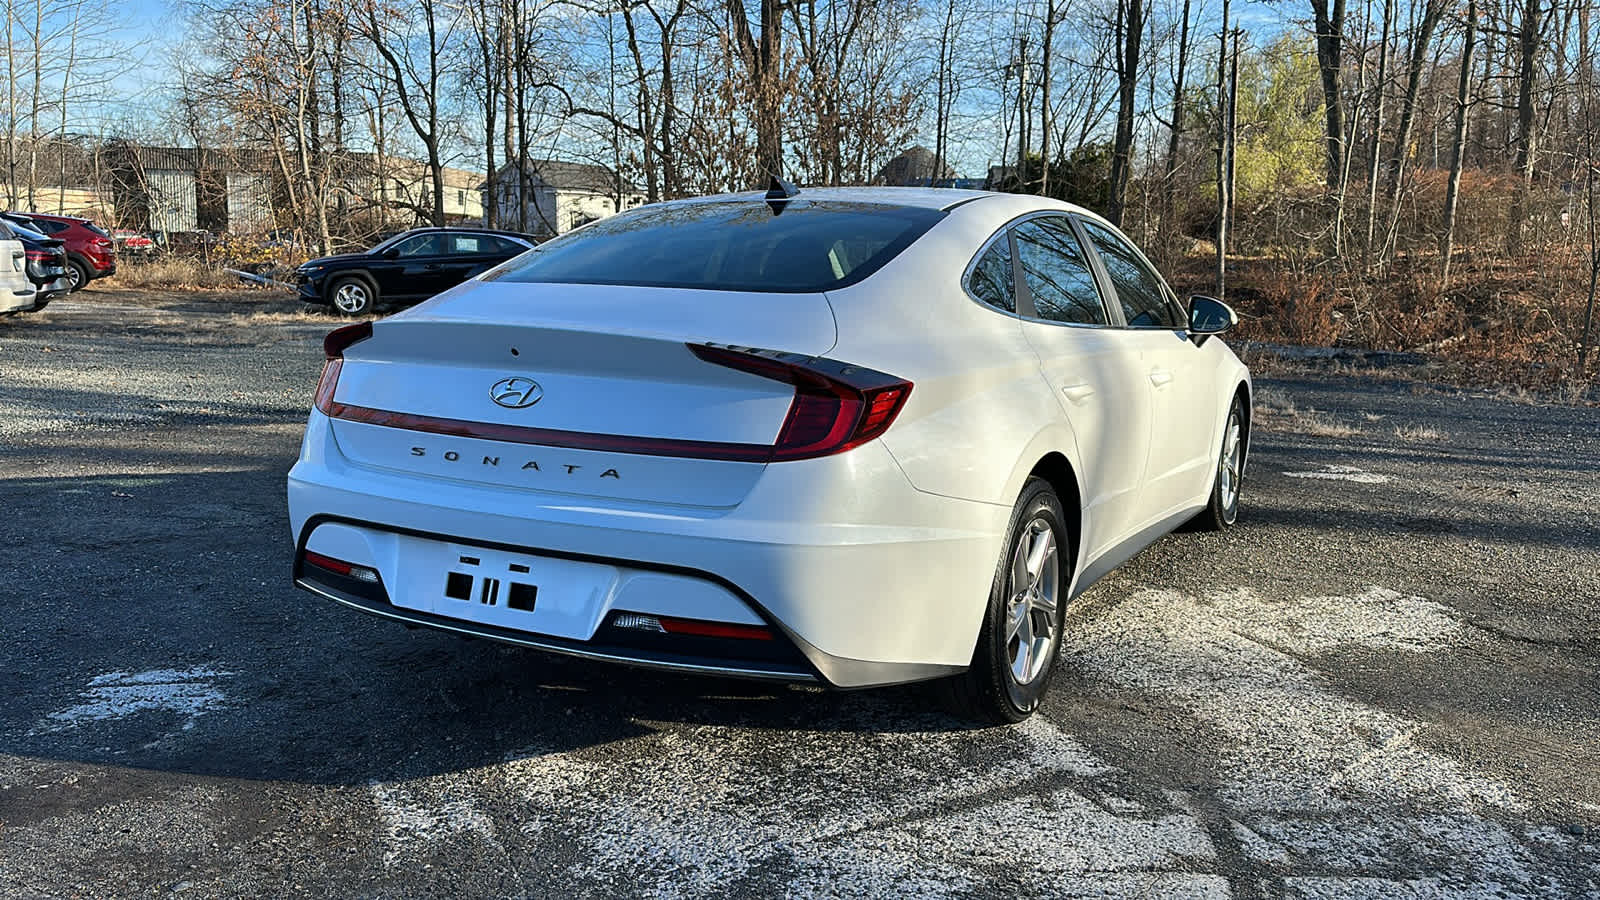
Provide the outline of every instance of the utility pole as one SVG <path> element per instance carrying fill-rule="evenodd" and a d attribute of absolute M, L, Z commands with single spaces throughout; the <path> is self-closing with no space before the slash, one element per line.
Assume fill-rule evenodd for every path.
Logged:
<path fill-rule="evenodd" d="M 1218 140 L 1216 166 L 1218 222 L 1216 244 L 1216 292 L 1219 300 L 1226 300 L 1226 259 L 1232 180 L 1231 143 L 1232 105 L 1233 93 L 1230 88 L 1228 48 L 1230 0 L 1222 0 L 1222 28 L 1219 34 L 1219 52 L 1217 76 L 1218 118 Z"/>
<path fill-rule="evenodd" d="M 1027 128 L 1028 124 L 1028 115 L 1026 95 L 1028 72 L 1027 39 L 1025 34 L 1019 37 L 1018 59 L 1016 63 L 1016 69 L 1018 77 L 1018 93 L 1017 102 L 1019 122 L 1017 155 L 1017 179 L 1019 188 L 1025 187 L 1027 179 L 1026 172 L 1026 163 L 1028 140 Z"/>

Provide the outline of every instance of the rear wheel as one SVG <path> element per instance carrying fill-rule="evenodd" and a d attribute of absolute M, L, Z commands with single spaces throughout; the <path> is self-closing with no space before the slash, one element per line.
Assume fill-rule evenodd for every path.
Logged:
<path fill-rule="evenodd" d="M 371 312 L 376 302 L 376 292 L 365 280 L 354 276 L 346 276 L 335 280 L 328 290 L 331 304 L 338 313 L 349 316 L 363 315 Z"/>
<path fill-rule="evenodd" d="M 1242 483 L 1245 447 L 1245 420 L 1242 400 L 1236 397 L 1232 404 L 1224 430 L 1212 491 L 1208 505 L 1194 520 L 1194 524 L 1205 530 L 1220 531 L 1230 527 L 1236 522 Z"/>
<path fill-rule="evenodd" d="M 1054 671 L 1064 625 L 1065 595 L 1074 556 L 1059 499 L 1045 480 L 1030 477 L 1015 508 L 969 671 L 941 683 L 951 711 L 966 718 L 996 724 L 1015 723 L 1028 717 L 1038 708 Z"/>
<path fill-rule="evenodd" d="M 76 260 L 70 260 L 67 267 L 67 272 L 70 284 L 70 292 L 77 292 L 87 285 L 91 279 L 90 273 L 84 264 Z"/>

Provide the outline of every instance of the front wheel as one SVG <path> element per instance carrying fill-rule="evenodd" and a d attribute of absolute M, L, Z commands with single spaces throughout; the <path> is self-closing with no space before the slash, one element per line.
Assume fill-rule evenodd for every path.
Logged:
<path fill-rule="evenodd" d="M 363 315 L 371 312 L 376 302 L 375 292 L 367 282 L 360 278 L 352 276 L 347 276 L 336 281 L 330 286 L 329 295 L 331 303 L 335 310 L 342 315 L 351 316 Z"/>
<path fill-rule="evenodd" d="M 1207 507 L 1194 520 L 1195 525 L 1204 530 L 1219 531 L 1229 528 L 1236 522 L 1241 491 L 1245 449 L 1245 419 L 1242 399 L 1236 397 L 1232 403 L 1224 430 L 1212 491 Z"/>
<path fill-rule="evenodd" d="M 1038 708 L 1054 670 L 1064 625 L 1065 595 L 1072 569 L 1073 555 L 1061 503 L 1047 481 L 1030 477 L 1013 512 L 1004 549 L 992 585 L 989 601 L 969 670 L 943 682 L 945 698 L 952 711 L 963 717 L 994 724 L 1022 722 Z"/>

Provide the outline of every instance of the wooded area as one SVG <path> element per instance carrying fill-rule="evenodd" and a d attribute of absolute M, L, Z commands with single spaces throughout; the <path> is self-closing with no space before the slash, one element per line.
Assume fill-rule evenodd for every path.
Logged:
<path fill-rule="evenodd" d="M 866 183 L 907 146 L 931 146 L 933 181 L 958 174 L 1081 203 L 1118 222 L 1167 266 L 1179 290 L 1223 293 L 1247 315 L 1246 334 L 1266 340 L 1444 351 L 1541 383 L 1583 383 L 1600 259 L 1595 220 L 1600 16 L 1585 0 L 1305 0 L 1247 4 L 1236 0 L 617 0 L 190 0 L 179 8 L 188 33 L 159 71 L 138 74 L 159 99 L 123 105 L 115 88 L 131 57 L 103 23 L 119 14 L 106 0 L 7 0 L 5 181 L 11 198 L 38 196 L 51 178 L 17 148 L 89 135 L 270 152 L 287 198 L 281 224 L 328 248 L 352 234 L 329 179 L 340 157 L 410 155 L 434 171 L 433 215 L 443 208 L 441 169 L 461 165 L 494 174 L 512 160 L 564 159 L 605 164 L 653 200 L 751 187 L 777 172 L 802 185 Z"/>

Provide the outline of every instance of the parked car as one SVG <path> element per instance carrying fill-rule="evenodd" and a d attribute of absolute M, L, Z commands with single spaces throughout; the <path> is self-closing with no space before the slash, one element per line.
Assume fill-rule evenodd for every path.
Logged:
<path fill-rule="evenodd" d="M 287 478 L 297 586 L 350 607 L 403 622 L 577 656 L 656 668 L 853 688 L 932 679 L 962 713 L 990 722 L 1018 721 L 1036 710 L 1056 663 L 1068 600 L 1159 537 L 1187 521 L 1222 530 L 1236 519 L 1250 433 L 1250 372 L 1217 336 L 1236 321 L 1224 303 L 1196 296 L 1185 309 L 1143 254 L 1113 225 L 1081 208 L 1037 196 L 897 188 L 797 190 L 781 183 L 772 192 L 663 203 L 615 215 L 551 241 L 492 272 L 401 314 L 332 331 L 299 459 Z"/>
<path fill-rule="evenodd" d="M 35 307 L 37 289 L 28 275 L 26 249 L 22 242 L 11 231 L 8 223 L 0 219 L 0 316 L 9 316 L 19 312 L 31 310 Z"/>
<path fill-rule="evenodd" d="M 120 252 L 138 255 L 146 255 L 154 252 L 157 248 L 156 243 L 151 236 L 138 231 L 127 229 L 118 229 L 112 232 L 112 238 Z"/>
<path fill-rule="evenodd" d="M 68 272 L 74 291 L 82 289 L 91 281 L 114 274 L 116 270 L 116 244 L 109 232 L 85 218 L 38 213 L 27 214 L 37 225 L 36 230 L 63 241 L 68 256 Z"/>
<path fill-rule="evenodd" d="M 533 240 L 521 234 L 483 229 L 447 228 L 420 228 L 401 233 L 364 252 L 312 259 L 294 272 L 302 301 L 330 305 L 339 313 L 352 316 L 371 313 L 381 301 L 420 301 L 450 288 L 534 247 Z"/>
<path fill-rule="evenodd" d="M 67 254 L 64 242 L 19 223 L 19 219 L 27 221 L 27 217 L 5 214 L 1 217 L 5 220 L 11 233 L 22 243 L 25 251 L 26 273 L 37 290 L 33 310 L 42 310 L 49 302 L 71 292 L 72 286 Z"/>

